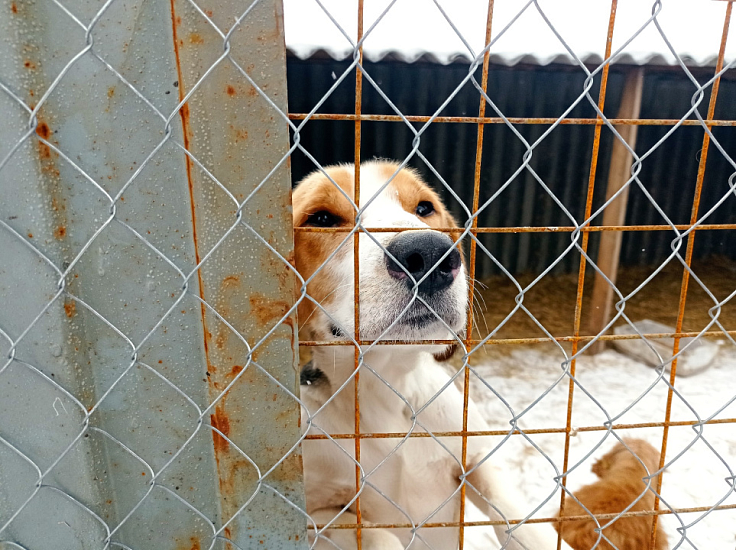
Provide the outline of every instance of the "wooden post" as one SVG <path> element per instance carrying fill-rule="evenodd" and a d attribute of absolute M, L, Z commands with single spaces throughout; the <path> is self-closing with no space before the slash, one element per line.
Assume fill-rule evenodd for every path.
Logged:
<path fill-rule="evenodd" d="M 599 334 L 610 320 L 614 294 L 613 289 L 600 273 L 596 272 L 589 313 L 588 328 L 591 334 Z M 620 140 L 616 139 L 613 145 L 608 175 L 606 200 L 610 199 L 631 177 L 632 156 Z M 612 283 L 616 283 L 622 237 L 622 232 L 618 231 L 602 231 L 597 261 L 597 266 Z M 616 118 L 633 119 L 639 118 L 643 84 L 644 68 L 637 68 L 627 73 L 620 108 Z M 602 226 L 619 226 L 624 224 L 628 195 L 628 187 L 603 211 Z M 638 125 L 618 125 L 616 129 L 632 150 L 635 148 Z M 589 353 L 598 353 L 603 350 L 605 343 L 597 340 L 589 349 Z"/>

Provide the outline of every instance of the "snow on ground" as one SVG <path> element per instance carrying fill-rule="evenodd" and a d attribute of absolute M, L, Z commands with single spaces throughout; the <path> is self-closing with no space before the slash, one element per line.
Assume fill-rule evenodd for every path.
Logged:
<path fill-rule="evenodd" d="M 584 356 L 577 361 L 576 378 L 590 397 L 577 385 L 574 391 L 572 427 L 600 426 L 607 420 L 606 411 L 616 425 L 664 421 L 668 387 L 655 370 L 610 349 L 595 356 Z M 736 468 L 736 424 L 725 423 L 704 426 L 701 440 L 691 426 L 671 426 L 668 438 L 667 462 L 661 495 L 670 508 L 684 508 L 736 504 L 736 496 L 731 486 Z M 559 379 L 564 358 L 558 347 L 519 347 L 508 353 L 479 358 L 473 370 L 487 382 L 488 388 L 476 378 L 471 385 L 471 396 L 479 405 L 493 429 L 508 429 L 511 414 L 489 387 L 503 396 L 517 416 Z M 736 351 L 723 346 L 709 370 L 690 378 L 677 378 L 671 421 L 692 421 L 713 416 L 717 419 L 736 418 Z M 554 468 L 523 436 L 513 435 L 498 452 L 496 460 L 508 465 L 508 471 L 517 477 L 516 483 L 530 505 L 535 507 L 551 494 L 552 498 L 539 510 L 538 517 L 552 516 L 559 508 L 559 494 L 554 491 Z M 706 514 L 702 512 L 665 515 L 662 521 L 672 547 L 715 550 L 736 548 L 736 508 Z M 603 431 L 579 431 L 570 441 L 570 467 L 592 453 L 568 478 L 568 486 L 573 491 L 598 479 L 589 470 L 594 461 L 609 450 L 617 440 Z M 565 378 L 518 420 L 521 429 L 558 428 L 566 426 L 569 379 Z M 529 437 L 561 471 L 564 452 L 564 434 L 537 434 Z M 657 449 L 661 447 L 663 428 L 636 428 L 616 431 L 619 435 L 646 439 Z M 468 533 L 469 549 L 491 548 L 489 528 L 470 528 Z M 681 537 L 675 529 L 685 526 L 687 539 L 678 546 Z M 472 511 L 469 520 L 483 520 L 478 511 Z"/>

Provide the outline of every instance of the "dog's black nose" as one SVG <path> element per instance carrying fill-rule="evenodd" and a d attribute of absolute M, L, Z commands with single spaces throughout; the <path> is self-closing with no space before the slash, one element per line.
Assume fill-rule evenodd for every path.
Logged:
<path fill-rule="evenodd" d="M 433 231 L 408 231 L 399 234 L 388 244 L 386 257 L 388 273 L 395 279 L 405 281 L 410 289 L 414 287 L 414 282 L 407 275 L 406 271 L 417 281 L 429 274 L 419 287 L 419 291 L 424 295 L 430 295 L 440 291 L 450 286 L 459 272 L 461 261 L 460 253 L 452 241 L 447 235 Z M 396 261 L 390 258 L 389 253 Z M 406 272 L 397 263 L 405 268 Z"/>

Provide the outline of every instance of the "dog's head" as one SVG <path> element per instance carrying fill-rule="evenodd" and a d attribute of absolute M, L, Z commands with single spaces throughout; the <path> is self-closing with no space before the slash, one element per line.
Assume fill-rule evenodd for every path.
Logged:
<path fill-rule="evenodd" d="M 362 164 L 360 190 L 361 222 L 364 228 L 417 228 L 410 231 L 361 233 L 359 239 L 360 334 L 362 339 L 413 340 L 450 339 L 464 330 L 466 319 L 467 283 L 461 252 L 449 234 L 431 229 L 457 226 L 437 195 L 412 169 L 403 169 L 381 190 L 398 169 L 398 165 L 390 162 L 376 161 Z M 345 232 L 297 232 L 295 236 L 295 260 L 298 271 L 308 283 L 307 292 L 325 311 L 306 298 L 300 303 L 298 312 L 301 332 L 317 339 L 343 339 L 354 334 L 355 302 L 354 291 L 354 239 Z M 326 167 L 327 178 L 321 171 L 313 173 L 300 182 L 293 193 L 294 227 L 353 228 L 356 212 L 350 200 L 354 195 L 354 167 L 350 165 Z M 431 349 L 437 354 L 443 347 Z"/>
<path fill-rule="evenodd" d="M 602 457 L 593 465 L 591 469 L 597 476 L 602 478 L 608 475 L 625 470 L 639 472 L 643 477 L 646 473 L 640 462 L 644 464 L 650 473 L 657 471 L 659 467 L 660 453 L 650 444 L 644 440 L 632 438 L 625 438 L 624 441 L 629 449 L 619 442 L 607 454 Z"/>

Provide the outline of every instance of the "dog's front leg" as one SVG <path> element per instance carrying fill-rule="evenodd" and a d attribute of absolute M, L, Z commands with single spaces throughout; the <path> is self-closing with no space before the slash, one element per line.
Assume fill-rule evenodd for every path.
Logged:
<path fill-rule="evenodd" d="M 312 548 L 316 550 L 355 550 L 357 546 L 357 539 L 355 529 L 327 529 L 323 531 L 318 541 Z M 404 550 L 404 546 L 397 537 L 388 530 L 368 528 L 361 531 L 361 545 L 364 550 Z M 310 515 L 314 522 L 318 524 L 327 524 L 340 514 L 341 508 L 326 508 L 314 511 Z M 351 512 L 344 512 L 334 521 L 333 525 L 357 524 L 357 516 Z M 314 543 L 314 531 L 310 528 L 309 537 L 310 543 Z"/>
<path fill-rule="evenodd" d="M 525 515 L 518 504 L 517 491 L 506 482 L 506 476 L 487 460 L 479 466 L 467 476 L 467 480 L 472 486 L 467 489 L 466 493 L 470 498 L 472 502 L 493 520 L 503 520 L 522 519 Z M 494 526 L 498 539 L 504 549 L 513 550 L 553 550 L 557 548 L 557 533 L 551 524 L 524 524 L 512 530 L 506 525 L 498 525 Z M 571 550 L 569 546 L 563 540 L 561 550 Z M 473 488 L 480 492 L 482 498 Z"/>

